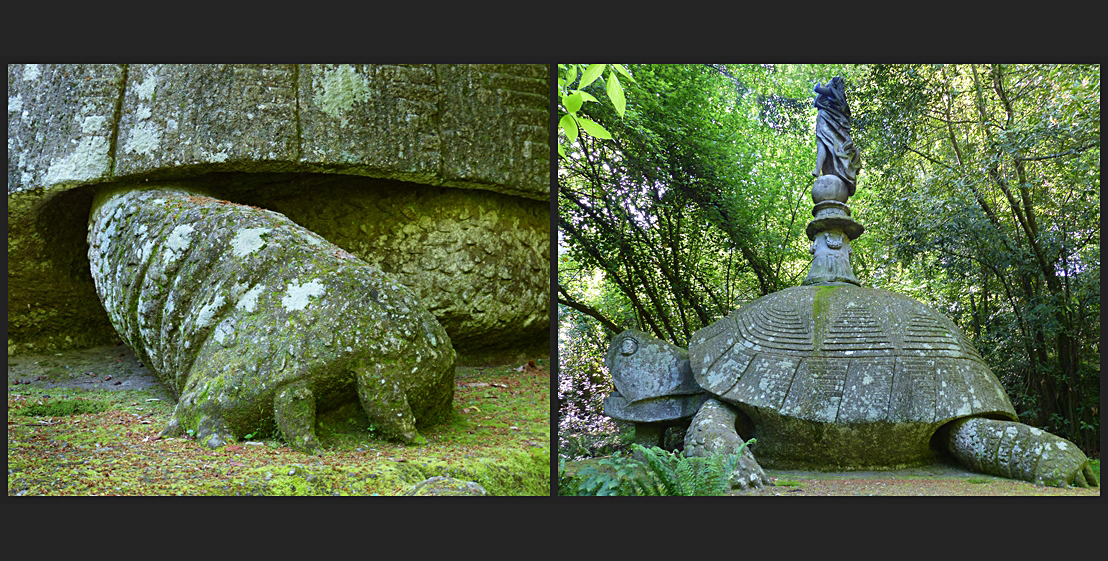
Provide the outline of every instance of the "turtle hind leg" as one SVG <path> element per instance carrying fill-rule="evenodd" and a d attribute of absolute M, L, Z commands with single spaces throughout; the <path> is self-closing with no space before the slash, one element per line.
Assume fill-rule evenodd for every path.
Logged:
<path fill-rule="evenodd" d="M 316 399 L 306 380 L 300 380 L 281 387 L 275 394 L 273 403 L 275 420 L 279 430 L 291 447 L 301 452 L 312 454 L 318 453 L 322 448 L 315 432 L 316 410 Z"/>
<path fill-rule="evenodd" d="M 183 402 L 179 401 L 167 426 L 159 433 L 159 437 L 186 437 L 190 439 L 194 439 L 210 448 L 216 448 L 236 442 L 236 438 L 224 419 L 216 413 L 191 410 L 182 406 Z M 181 401 L 189 401 L 188 396 Z"/>
<path fill-rule="evenodd" d="M 1042 485 L 1059 486 L 1073 485 L 1081 487 L 1097 487 L 1099 484 L 1086 455 L 1070 441 L 1022 423 L 981 418 L 971 418 L 953 421 L 946 444 L 950 453 L 964 465 L 976 471 L 1009 478 L 1023 480 Z"/>
<path fill-rule="evenodd" d="M 383 437 L 393 440 L 399 440 L 409 444 L 417 440 L 418 436 L 415 426 L 415 418 L 409 404 L 405 390 L 388 369 L 377 367 L 356 367 L 354 371 L 357 382 L 357 389 L 360 402 L 371 424 Z"/>

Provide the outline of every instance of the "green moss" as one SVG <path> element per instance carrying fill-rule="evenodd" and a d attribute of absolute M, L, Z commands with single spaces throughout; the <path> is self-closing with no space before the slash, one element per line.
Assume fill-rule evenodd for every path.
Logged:
<path fill-rule="evenodd" d="M 826 334 L 827 326 L 829 322 L 830 306 L 830 300 L 832 293 L 836 290 L 837 286 L 818 286 L 813 297 L 813 306 L 812 315 L 815 331 L 815 349 L 818 351 Z"/>
<path fill-rule="evenodd" d="M 43 403 L 39 403 L 21 408 L 14 413 L 25 416 L 39 416 L 58 417 L 82 414 L 94 414 L 108 410 L 107 404 L 82 399 L 64 399 Z"/>

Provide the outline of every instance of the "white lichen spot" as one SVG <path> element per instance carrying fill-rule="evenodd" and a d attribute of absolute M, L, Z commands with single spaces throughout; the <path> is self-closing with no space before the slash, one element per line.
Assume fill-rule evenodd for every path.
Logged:
<path fill-rule="evenodd" d="M 352 108 L 356 102 L 366 102 L 369 98 L 370 91 L 367 77 L 357 73 L 352 66 L 343 64 L 332 70 L 323 70 L 321 78 L 314 79 L 315 101 L 322 111 L 331 117 L 343 119 L 341 125 L 345 126 L 347 120 L 341 115 Z"/>
<path fill-rule="evenodd" d="M 152 109 L 148 106 L 144 105 L 140 105 L 135 114 L 137 120 L 144 120 L 149 119 L 152 115 Z"/>
<path fill-rule="evenodd" d="M 197 327 L 205 327 L 209 325 L 215 312 L 221 307 L 224 302 L 224 295 L 218 295 L 212 302 L 205 306 L 199 311 L 196 323 Z"/>
<path fill-rule="evenodd" d="M 151 240 L 142 245 L 140 252 L 140 257 L 139 255 L 140 262 L 146 262 L 150 255 L 154 247 L 154 242 Z"/>
<path fill-rule="evenodd" d="M 219 324 L 214 333 L 214 338 L 219 344 L 224 345 L 227 340 L 234 334 L 234 329 L 229 319 Z"/>
<path fill-rule="evenodd" d="M 43 181 L 47 184 L 69 181 L 90 179 L 99 177 L 107 173 L 109 169 L 109 143 L 106 138 L 99 136 L 89 136 L 82 138 L 75 150 L 68 156 L 56 162 L 50 166 Z"/>
<path fill-rule="evenodd" d="M 1068 445 L 1064 442 L 1060 441 L 1055 443 L 1055 444 L 1059 450 L 1066 450 Z"/>
<path fill-rule="evenodd" d="M 140 100 L 148 101 L 152 99 L 157 87 L 157 76 L 153 74 L 149 76 L 141 83 L 136 86 L 135 90 Z"/>
<path fill-rule="evenodd" d="M 245 293 L 239 300 L 236 305 L 236 309 L 243 310 L 247 312 L 253 312 L 256 306 L 258 296 L 259 296 L 262 290 L 262 285 L 256 285 Z"/>
<path fill-rule="evenodd" d="M 24 64 L 23 79 L 25 81 L 31 81 L 36 80 L 41 76 L 40 69 L 38 64 Z"/>
<path fill-rule="evenodd" d="M 131 128 L 130 134 L 124 146 L 125 152 L 152 155 L 159 148 L 161 137 L 161 131 L 155 124 L 147 122 L 143 122 Z"/>
<path fill-rule="evenodd" d="M 864 375 L 862 382 L 864 386 L 869 384 L 873 382 L 873 378 L 867 374 L 868 375 Z"/>
<path fill-rule="evenodd" d="M 266 245 L 266 241 L 262 239 L 261 235 L 270 231 L 270 228 L 246 228 L 238 231 L 232 240 L 232 246 L 235 257 L 243 257 L 252 253 L 260 249 Z"/>
<path fill-rule="evenodd" d="M 178 226 L 173 229 L 167 239 L 167 247 L 172 250 L 174 254 L 181 252 L 190 242 L 191 235 L 195 228 L 190 224 L 184 224 Z M 175 254 L 172 259 L 176 258 Z"/>
<path fill-rule="evenodd" d="M 288 285 L 286 294 L 282 299 L 282 304 L 285 309 L 289 311 L 303 310 L 309 304 L 309 297 L 323 295 L 325 291 L 325 286 L 316 281 L 300 284 L 293 282 Z"/>
<path fill-rule="evenodd" d="M 8 108 L 9 118 L 12 113 L 18 113 L 22 112 L 22 98 L 21 94 L 18 94 L 14 96 L 9 96 L 8 101 Z"/>

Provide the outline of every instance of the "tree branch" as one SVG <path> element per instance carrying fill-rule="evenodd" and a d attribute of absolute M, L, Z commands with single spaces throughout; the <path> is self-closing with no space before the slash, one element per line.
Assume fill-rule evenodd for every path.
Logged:
<path fill-rule="evenodd" d="M 624 329 L 613 322 L 597 310 L 583 303 L 571 299 L 564 287 L 558 284 L 558 292 L 564 296 L 557 299 L 558 303 L 574 309 L 598 321 L 605 327 L 616 334 L 621 333 Z"/>

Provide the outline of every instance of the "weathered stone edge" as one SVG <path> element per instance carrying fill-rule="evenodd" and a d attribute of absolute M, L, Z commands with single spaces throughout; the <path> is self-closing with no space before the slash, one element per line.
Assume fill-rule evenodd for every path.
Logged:
<path fill-rule="evenodd" d="M 211 146 L 189 152 L 187 159 L 140 158 L 124 149 L 125 141 L 134 148 L 134 120 L 139 110 L 134 101 L 150 98 L 142 82 L 127 79 L 131 65 L 56 65 L 8 64 L 8 194 L 38 189 L 74 186 L 172 175 L 178 177 L 219 171 L 336 173 L 410 181 L 444 187 L 481 189 L 533 199 L 550 200 L 548 164 L 532 162 L 533 177 L 521 178 L 513 153 L 499 154 L 496 164 L 482 169 L 472 165 L 471 159 L 490 156 L 483 148 L 499 143 L 524 145 L 523 154 L 538 160 L 549 153 L 548 142 L 537 140 L 540 135 L 547 138 L 545 117 L 541 126 L 512 125 L 511 118 L 489 127 L 502 133 L 503 139 L 487 138 L 487 130 L 471 130 L 467 115 L 436 118 L 435 125 L 439 140 L 476 135 L 479 141 L 446 150 L 431 169 L 405 161 L 367 162 L 332 162 L 306 157 L 305 129 L 324 117 L 303 110 L 300 101 L 315 95 L 311 89 L 312 80 L 300 77 L 303 65 L 287 65 L 292 72 L 275 72 L 267 78 L 291 88 L 296 107 L 285 123 L 267 121 L 267 125 L 290 133 L 277 141 L 292 149 L 231 159 Z M 528 77 L 490 71 L 486 90 L 498 92 L 507 103 L 504 112 L 537 112 L 549 102 L 536 86 L 547 79 L 546 65 L 503 65 L 486 68 L 528 71 Z M 447 81 L 434 72 L 431 83 L 446 106 L 450 106 L 447 89 L 460 87 L 450 82 L 468 69 L 484 70 L 483 65 L 448 65 Z M 473 103 L 500 103 L 495 99 L 480 99 Z"/>

